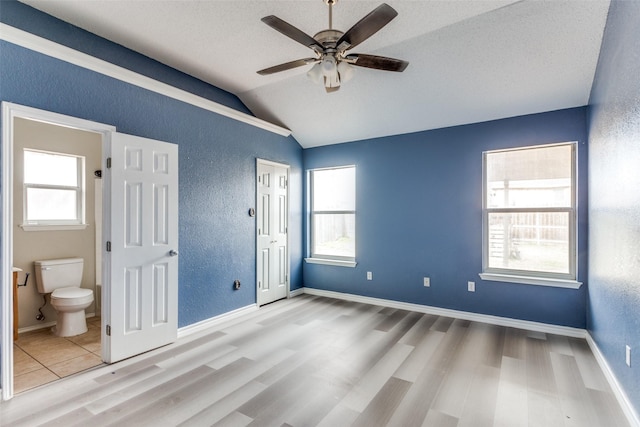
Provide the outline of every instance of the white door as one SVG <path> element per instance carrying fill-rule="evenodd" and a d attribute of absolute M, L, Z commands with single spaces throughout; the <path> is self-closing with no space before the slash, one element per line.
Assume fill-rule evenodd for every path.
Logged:
<path fill-rule="evenodd" d="M 103 357 L 106 362 L 112 363 L 175 341 L 177 337 L 178 295 L 178 145 L 123 134 L 113 133 L 110 144 L 111 159 L 106 171 L 111 174 L 110 202 L 111 220 L 104 233 L 108 237 L 105 269 L 108 275 L 104 281 L 109 284 L 110 306 L 104 307 L 103 315 L 108 313 L 103 334 Z"/>
<path fill-rule="evenodd" d="M 288 228 L 288 166 L 262 160 L 257 161 L 257 207 L 256 211 L 257 225 L 257 302 L 259 306 L 287 297 L 289 284 Z"/>

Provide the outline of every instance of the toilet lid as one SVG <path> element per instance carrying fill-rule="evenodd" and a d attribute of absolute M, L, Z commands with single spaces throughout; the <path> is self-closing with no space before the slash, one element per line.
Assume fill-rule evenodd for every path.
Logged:
<path fill-rule="evenodd" d="M 86 297 L 92 295 L 93 291 L 90 289 L 69 287 L 67 288 L 61 288 L 54 290 L 50 297 L 55 298 L 62 299 L 71 298 L 79 298 Z"/>

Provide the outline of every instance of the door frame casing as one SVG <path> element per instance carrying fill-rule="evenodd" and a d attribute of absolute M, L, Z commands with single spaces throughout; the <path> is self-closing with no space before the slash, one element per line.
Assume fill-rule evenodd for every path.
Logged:
<path fill-rule="evenodd" d="M 21 118 L 39 121 L 54 125 L 68 127 L 102 134 L 102 161 L 104 169 L 108 152 L 111 133 L 116 131 L 115 126 L 105 124 L 3 101 L 2 106 L 2 174 L 1 190 L 2 194 L 2 221 L 1 248 L 2 253 L 0 294 L 1 298 L 0 341 L 0 385 L 2 390 L 1 401 L 13 398 L 13 291 L 12 280 L 13 248 L 13 170 L 14 129 L 13 122 L 15 118 Z M 110 223 L 110 208 L 107 196 L 110 190 L 106 181 L 103 196 L 103 226 Z M 103 314 L 109 312 L 104 309 L 108 306 L 109 297 L 107 292 L 103 297 L 101 310 Z M 103 239 L 108 235 L 103 228 Z M 103 276 L 103 287 L 106 282 Z"/>
<path fill-rule="evenodd" d="M 287 173 L 287 185 L 286 190 L 287 194 L 286 213 L 287 234 L 286 238 L 287 252 L 286 274 L 287 278 L 286 283 L 286 299 L 290 298 L 290 237 L 289 230 L 290 196 L 290 165 L 260 158 L 256 158 L 256 164 L 255 179 L 256 187 L 255 191 L 256 203 L 256 222 L 259 217 L 260 219 L 259 212 L 260 206 L 258 182 L 259 172 L 259 165 L 268 165 L 281 168 L 285 168 Z M 258 245 L 259 237 L 257 223 L 255 223 L 255 273 L 256 271 L 255 280 L 256 306 L 260 307 L 260 290 L 258 287 L 258 279 L 259 275 L 258 266 L 258 258 L 260 255 L 260 249 Z"/>

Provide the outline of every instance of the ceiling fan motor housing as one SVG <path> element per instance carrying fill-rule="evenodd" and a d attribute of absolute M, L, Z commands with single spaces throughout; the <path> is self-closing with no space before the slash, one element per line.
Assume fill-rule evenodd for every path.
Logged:
<path fill-rule="evenodd" d="M 336 49 L 336 43 L 344 33 L 341 31 L 333 29 L 327 29 L 319 32 L 315 34 L 313 38 L 321 44 L 326 48 L 331 48 Z"/>

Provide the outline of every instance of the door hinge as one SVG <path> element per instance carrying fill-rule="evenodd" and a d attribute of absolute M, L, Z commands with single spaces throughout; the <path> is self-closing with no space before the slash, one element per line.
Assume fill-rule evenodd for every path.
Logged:
<path fill-rule="evenodd" d="M 261 288 L 261 281 L 258 281 L 258 287 Z"/>
<path fill-rule="evenodd" d="M 109 170 L 111 167 L 112 158 L 110 157 L 109 156 L 106 160 L 106 166 Z"/>
<path fill-rule="evenodd" d="M 261 176 L 258 176 L 258 183 L 262 182 L 261 181 Z"/>
<path fill-rule="evenodd" d="M 112 242 L 108 241 L 106 243 L 106 250 L 107 252 L 111 252 L 111 243 Z"/>
<path fill-rule="evenodd" d="M 107 336 L 111 336 L 111 329 L 110 325 L 106 325 L 106 334 Z"/>

